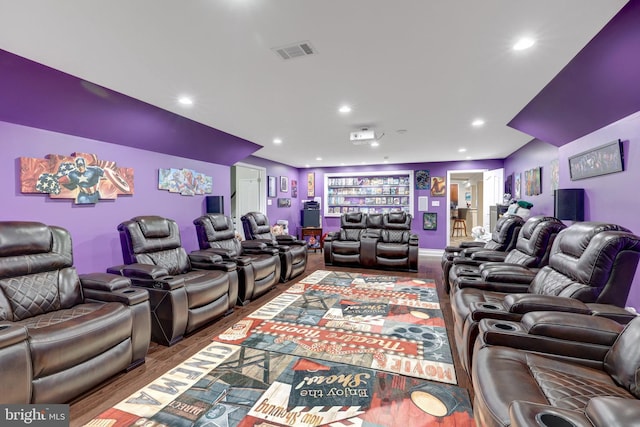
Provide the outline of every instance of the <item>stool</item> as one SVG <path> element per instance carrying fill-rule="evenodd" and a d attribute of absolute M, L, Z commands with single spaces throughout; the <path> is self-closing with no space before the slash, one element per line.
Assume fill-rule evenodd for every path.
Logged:
<path fill-rule="evenodd" d="M 467 236 L 466 227 L 466 222 L 464 219 L 454 218 L 453 221 L 453 226 L 451 236 L 462 236 L 462 235 Z"/>

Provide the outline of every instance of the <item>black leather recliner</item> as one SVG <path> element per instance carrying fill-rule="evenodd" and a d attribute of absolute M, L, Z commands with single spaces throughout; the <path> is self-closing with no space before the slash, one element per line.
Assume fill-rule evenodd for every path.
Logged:
<path fill-rule="evenodd" d="M 307 242 L 296 238 L 290 235 L 273 235 L 268 217 L 260 212 L 249 212 L 241 217 L 245 238 L 249 240 L 257 240 L 266 244 L 279 250 L 281 262 L 281 281 L 285 282 L 302 274 L 306 268 L 307 256 Z"/>
<path fill-rule="evenodd" d="M 589 303 L 608 304 L 624 308 L 640 256 L 640 238 L 625 228 L 614 224 L 591 222 L 579 222 L 561 231 L 552 245 L 549 264 L 537 272 L 523 293 L 508 293 L 515 289 L 522 289 L 523 283 L 510 283 L 509 279 L 524 271 L 530 277 L 530 270 L 521 266 L 499 266 L 495 283 L 487 280 L 485 288 L 473 287 L 462 287 L 452 295 L 451 304 L 454 321 L 454 334 L 460 359 L 464 368 L 470 373 L 473 349 L 478 332 L 478 322 L 485 318 L 519 321 L 525 313 L 536 311 L 562 311 L 596 315 L 598 308 L 590 308 Z M 465 278 L 459 278 L 460 286 Z"/>
<path fill-rule="evenodd" d="M 481 277 L 483 269 L 495 266 L 521 265 L 533 269 L 538 269 L 547 266 L 552 245 L 558 233 L 566 227 L 561 221 L 554 217 L 542 216 L 533 216 L 526 221 L 520 230 L 515 248 L 508 252 L 488 250 L 481 250 L 474 252 L 468 257 L 457 257 L 453 259 L 453 264 L 449 272 L 450 294 L 454 293 L 457 289 L 456 281 L 457 277 Z"/>
<path fill-rule="evenodd" d="M 486 242 L 464 242 L 459 246 L 449 246 L 445 247 L 442 257 L 441 262 L 443 273 L 443 281 L 446 293 L 450 291 L 449 273 L 455 257 L 469 257 L 474 252 L 482 250 L 490 250 L 508 252 L 515 248 L 519 232 L 525 221 L 521 217 L 513 215 L 504 215 L 498 219 L 490 241 Z"/>
<path fill-rule="evenodd" d="M 139 216 L 118 225 L 124 262 L 126 264 L 109 268 L 108 272 L 120 274 L 131 279 L 133 285 L 143 287 L 149 291 L 152 311 L 152 339 L 157 343 L 170 346 L 181 340 L 183 336 L 231 312 L 238 298 L 238 277 L 235 263 L 223 261 L 221 256 L 205 251 L 195 251 L 188 254 L 182 246 L 178 225 L 173 220 L 157 216 Z"/>
<path fill-rule="evenodd" d="M 280 257 L 276 248 L 269 247 L 264 243 L 253 240 L 245 240 L 241 242 L 235 237 L 235 229 L 231 218 L 219 213 L 210 213 L 193 220 L 196 230 L 200 249 L 207 250 L 222 256 L 222 260 L 236 262 L 239 280 L 238 304 L 244 305 L 264 294 L 277 285 L 280 279 L 281 267 Z"/>
<path fill-rule="evenodd" d="M 130 279 L 106 273 L 78 274 L 73 265 L 72 239 L 66 229 L 37 222 L 0 221 L 0 386 L 2 403 L 64 403 L 89 391 L 119 372 L 130 369 L 143 363 L 149 347 L 151 329 L 148 291 L 131 287 Z"/>
<path fill-rule="evenodd" d="M 324 246 L 324 260 L 326 265 L 341 264 L 348 264 L 359 265 L 361 262 L 361 238 L 367 226 L 367 221 L 368 215 L 358 212 L 343 214 L 340 219 L 341 223 L 340 231 L 328 233 L 325 239 Z M 380 214 L 380 227 L 382 218 Z"/>
<path fill-rule="evenodd" d="M 472 379 L 475 394 L 474 413 L 477 424 L 488 427 L 527 426 L 596 426 L 601 427 L 638 425 L 640 418 L 640 352 L 637 347 L 640 340 L 640 318 L 634 318 L 613 341 L 612 345 L 596 363 L 589 366 L 569 360 L 559 360 L 554 357 L 534 354 L 526 351 L 500 346 L 491 346 L 479 349 L 474 359 Z M 582 329 L 588 329 L 587 321 Z"/>

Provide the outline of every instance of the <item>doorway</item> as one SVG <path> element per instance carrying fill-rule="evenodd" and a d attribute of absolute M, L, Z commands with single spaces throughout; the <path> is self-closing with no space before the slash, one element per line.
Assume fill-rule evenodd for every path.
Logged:
<path fill-rule="evenodd" d="M 245 238 L 241 220 L 242 215 L 254 211 L 266 213 L 266 168 L 240 163 L 231 167 L 231 216 L 237 233 L 241 235 L 243 239 Z"/>
<path fill-rule="evenodd" d="M 472 233 L 472 228 L 483 223 L 484 203 L 484 174 L 486 170 L 471 170 L 447 171 L 447 206 L 449 206 L 449 221 L 447 221 L 447 245 L 458 245 L 463 241 L 470 241 L 474 240 Z M 456 225 L 456 229 L 454 231 L 454 221 Z M 464 220 L 455 222 L 455 219 Z"/>

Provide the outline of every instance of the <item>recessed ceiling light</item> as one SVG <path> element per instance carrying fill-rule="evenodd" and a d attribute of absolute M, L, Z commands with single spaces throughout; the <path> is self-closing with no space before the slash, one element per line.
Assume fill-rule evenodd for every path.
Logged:
<path fill-rule="evenodd" d="M 459 151 L 458 152 L 462 153 L 467 151 L 467 149 L 465 148 L 461 148 L 457 150 Z"/>
<path fill-rule="evenodd" d="M 305 164 L 305 168 L 309 168 L 311 166 L 309 164 Z"/>
<path fill-rule="evenodd" d="M 316 161 L 322 161 L 322 157 L 316 157 Z"/>
<path fill-rule="evenodd" d="M 378 141 L 374 141 L 372 142 L 371 142 L 370 146 L 373 147 L 378 147 L 380 145 Z"/>
<path fill-rule="evenodd" d="M 179 97 L 178 101 L 181 105 L 188 106 L 193 105 L 193 99 L 190 97 L 186 96 L 182 96 L 180 97 Z"/>
<path fill-rule="evenodd" d="M 281 144 L 283 142 L 282 139 L 278 138 L 274 138 L 273 141 L 274 144 Z"/>
<path fill-rule="evenodd" d="M 348 113 L 352 111 L 351 107 L 347 105 L 344 105 L 339 108 L 339 112 L 344 114 Z"/>
<path fill-rule="evenodd" d="M 469 160 L 473 157 L 470 156 L 466 156 L 466 159 Z"/>
<path fill-rule="evenodd" d="M 535 44 L 535 40 L 532 38 L 528 37 L 524 37 L 520 39 L 513 45 L 513 49 L 518 51 L 527 49 L 531 47 Z"/>
<path fill-rule="evenodd" d="M 478 127 L 483 126 L 485 123 L 486 122 L 482 119 L 475 119 L 471 124 L 473 125 L 471 126 Z"/>

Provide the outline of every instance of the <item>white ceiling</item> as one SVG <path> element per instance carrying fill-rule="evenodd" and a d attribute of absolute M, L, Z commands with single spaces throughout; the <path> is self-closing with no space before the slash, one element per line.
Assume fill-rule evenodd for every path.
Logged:
<path fill-rule="evenodd" d="M 138 99 L 264 146 L 254 155 L 298 167 L 319 167 L 357 164 L 404 163 L 474 159 L 503 158 L 531 140 L 531 136 L 505 126 L 623 6 L 626 0 L 538 0 L 532 1 L 496 0 L 163 0 L 0 0 L 0 48 Z M 271 49 L 300 41 L 309 41 L 318 54 L 284 61 Z M 351 144 L 349 134 L 364 127 L 372 128 L 381 139 L 379 148 Z M 536 46 L 526 51 L 514 52 L 510 46 L 524 34 L 537 38 Z M 175 102 L 180 95 L 193 96 L 195 104 L 187 109 Z M 470 127 L 471 120 L 482 117 L 487 123 L 483 128 Z M 344 116 L 336 111 L 343 104 L 351 105 L 354 111 Z M 283 138 L 281 146 L 271 143 L 274 137 Z"/>

